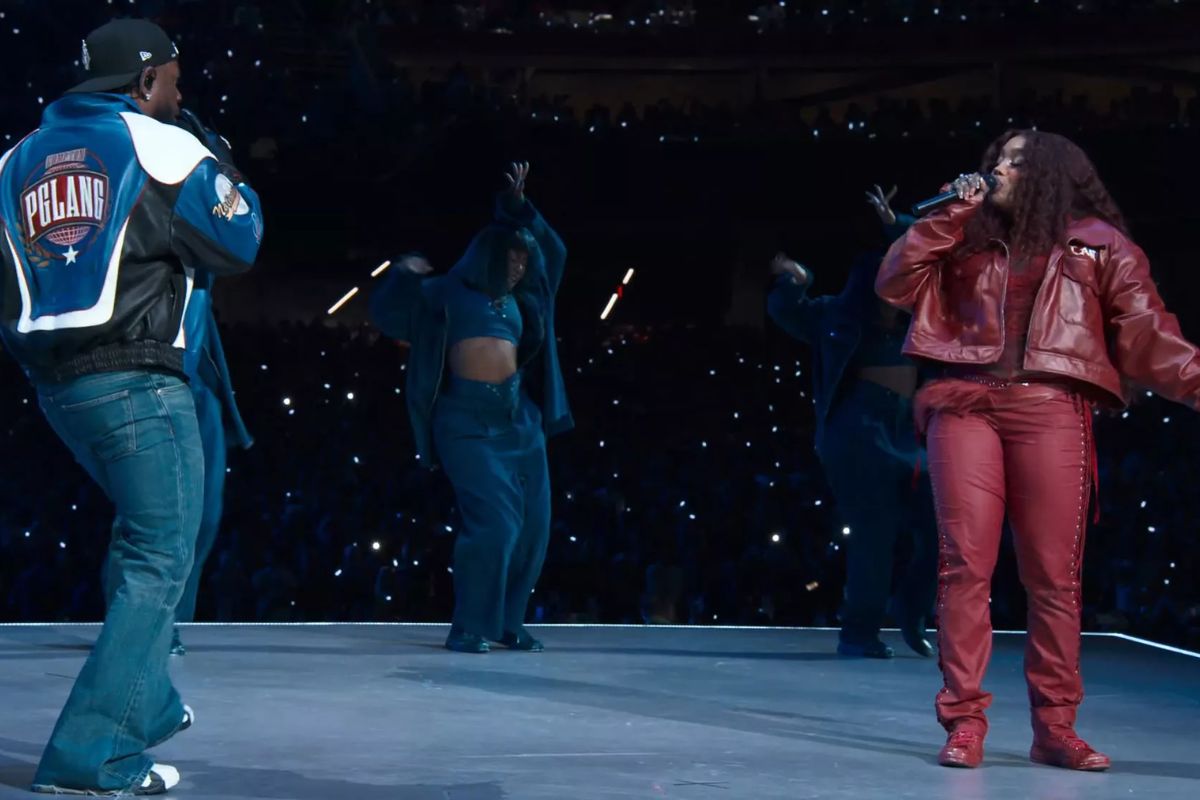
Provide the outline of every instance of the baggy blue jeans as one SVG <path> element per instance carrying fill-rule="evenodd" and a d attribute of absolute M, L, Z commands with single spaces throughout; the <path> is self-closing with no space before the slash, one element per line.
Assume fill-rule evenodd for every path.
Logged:
<path fill-rule="evenodd" d="M 528 603 L 543 566 L 550 535 L 551 495 L 541 412 L 521 388 L 519 373 L 501 385 L 477 382 L 450 376 L 434 414 L 434 436 L 439 458 L 453 486 L 463 525 L 456 541 L 454 560 L 455 610 L 452 624 L 468 632 L 498 641 L 505 632 L 518 633 L 525 619 Z"/>
<path fill-rule="evenodd" d="M 221 400 L 202 380 L 196 379 L 192 386 L 203 449 L 205 470 L 202 516 L 195 547 L 195 556 L 192 569 L 176 611 L 176 622 L 194 622 L 200 581 L 205 564 L 215 544 L 222 516 L 227 462 L 227 444 Z"/>
<path fill-rule="evenodd" d="M 39 402 L 51 426 L 113 503 L 116 511 L 108 560 L 107 613 L 98 638 L 71 691 L 37 769 L 34 786 L 113 792 L 140 786 L 154 762 L 145 751 L 170 738 L 181 726 L 184 707 L 168 673 L 169 645 L 176 606 L 189 573 L 200 519 L 204 476 L 203 455 L 191 389 L 178 377 L 142 371 L 91 374 L 66 383 L 39 387 Z"/>
<path fill-rule="evenodd" d="M 916 487 L 913 483 L 915 465 L 926 466 L 914 429 L 912 401 L 868 381 L 859 381 L 850 385 L 829 416 L 820 457 L 843 519 L 852 529 L 851 535 L 843 540 L 847 548 L 847 567 L 842 620 L 841 641 L 851 644 L 869 644 L 878 638 L 891 594 L 895 547 L 901 537 L 911 537 L 911 557 L 898 576 L 894 615 L 899 626 L 923 627 L 932 613 L 937 583 L 937 529 L 928 472 L 921 468 Z"/>

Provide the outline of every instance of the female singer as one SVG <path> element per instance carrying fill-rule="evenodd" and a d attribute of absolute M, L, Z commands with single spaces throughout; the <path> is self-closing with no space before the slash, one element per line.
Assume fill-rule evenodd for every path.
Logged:
<path fill-rule="evenodd" d="M 1076 712 L 1083 696 L 1080 672 L 1080 585 L 1086 515 L 1096 467 L 1091 424 L 1093 404 L 1124 405 L 1128 381 L 1195 408 L 1200 407 L 1200 353 L 1184 337 L 1156 291 L 1144 253 L 1130 240 L 1121 214 L 1083 150 L 1064 137 L 1043 132 L 1011 130 L 987 148 L 981 169 L 996 179 L 991 190 L 980 173 L 960 176 L 952 185 L 960 200 L 914 223 L 886 254 L 875 286 L 880 297 L 913 314 L 903 351 L 941 366 L 942 376 L 923 387 L 916 397 L 917 426 L 926 436 L 939 530 L 939 645 L 944 684 L 936 699 L 937 717 L 950 736 L 938 759 L 944 766 L 973 767 L 981 764 L 991 696 L 981 686 L 991 649 L 989 594 L 1006 511 L 1013 531 L 1019 573 L 1028 597 L 1028 633 L 1025 663 L 1034 730 L 1032 761 L 1079 770 L 1107 770 L 1111 761 L 1075 735 Z"/>

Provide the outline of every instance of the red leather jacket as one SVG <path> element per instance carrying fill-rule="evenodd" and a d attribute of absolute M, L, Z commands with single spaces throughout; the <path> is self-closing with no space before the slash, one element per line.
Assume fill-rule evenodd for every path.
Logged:
<path fill-rule="evenodd" d="M 1024 369 L 1069 377 L 1099 388 L 1101 397 L 1123 406 L 1128 400 L 1128 382 L 1139 385 L 1200 411 L 1200 351 L 1182 336 L 1176 317 L 1167 311 L 1152 280 L 1147 259 L 1142 250 L 1114 227 L 1093 217 L 1070 222 L 1067 231 L 1068 246 L 1055 245 L 1049 257 L 1046 276 L 1035 300 L 1024 360 Z M 1008 271 L 1008 252 L 1004 245 L 952 260 L 951 254 L 963 240 L 963 227 L 978 208 L 978 203 L 955 203 L 914 223 L 886 254 L 876 281 L 877 294 L 887 302 L 913 313 L 904 351 L 907 355 L 954 364 L 987 364 L 997 362 L 1004 348 L 1004 301 Z"/>

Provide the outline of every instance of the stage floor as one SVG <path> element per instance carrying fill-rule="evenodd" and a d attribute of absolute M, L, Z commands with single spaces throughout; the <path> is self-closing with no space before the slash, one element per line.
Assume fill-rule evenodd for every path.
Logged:
<path fill-rule="evenodd" d="M 987 686 L 996 693 L 985 767 L 976 771 L 939 768 L 934 759 L 944 737 L 933 718 L 932 699 L 940 683 L 935 663 L 907 655 L 897 634 L 885 634 L 901 655 L 893 661 L 844 660 L 832 654 L 837 634 L 831 631 L 682 628 L 544 627 L 535 629 L 549 648 L 541 655 L 498 650 L 481 657 L 442 650 L 445 625 L 201 626 L 186 628 L 187 657 L 172 659 L 178 687 L 197 713 L 196 726 L 159 748 L 157 757 L 180 768 L 184 780 L 169 796 L 202 800 L 248 798 L 346 800 L 450 800 L 652 798 L 765 800 L 769 798 L 1072 800 L 1200 798 L 1200 659 L 1112 637 L 1086 637 L 1083 665 L 1088 690 L 1079 732 L 1115 760 L 1109 774 L 1074 773 L 1028 763 L 1030 733 L 1021 666 L 1023 636 L 999 635 Z M 0 798 L 25 797 L 38 757 L 98 626 L 0 626 Z"/>

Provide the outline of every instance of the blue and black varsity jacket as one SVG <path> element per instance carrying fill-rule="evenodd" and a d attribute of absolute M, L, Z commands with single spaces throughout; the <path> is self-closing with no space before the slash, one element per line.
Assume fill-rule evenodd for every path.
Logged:
<path fill-rule="evenodd" d="M 261 207 L 256 193 L 190 133 L 142 114 L 133 100 L 114 93 L 68 94 L 45 109 L 41 126 L 0 158 L 0 268 L 0 337 L 35 384 L 57 383 L 100 371 L 144 369 L 184 374 L 185 318 L 198 268 L 223 276 L 251 269 L 264 231 Z"/>

